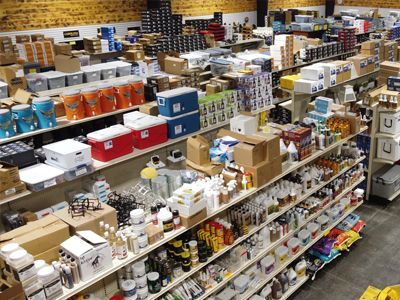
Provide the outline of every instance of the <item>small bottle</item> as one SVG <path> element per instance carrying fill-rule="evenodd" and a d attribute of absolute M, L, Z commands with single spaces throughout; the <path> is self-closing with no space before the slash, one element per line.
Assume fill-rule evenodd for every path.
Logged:
<path fill-rule="evenodd" d="M 100 229 L 99 230 L 100 232 L 100 236 L 103 236 L 105 231 L 105 226 L 104 221 L 100 221 L 99 224 Z"/>
<path fill-rule="evenodd" d="M 68 266 L 64 266 L 66 267 L 63 267 L 63 270 L 65 277 L 66 280 L 65 281 L 66 286 L 68 289 L 72 289 L 74 286 L 73 276 L 71 270 L 72 269 Z"/>
<path fill-rule="evenodd" d="M 182 252 L 181 257 L 182 255 L 182 268 L 184 272 L 189 272 L 191 269 L 191 263 L 190 256 L 190 252 L 186 250 L 187 251 Z"/>
<path fill-rule="evenodd" d="M 138 244 L 138 239 L 137 235 L 133 233 L 130 237 L 130 241 L 132 250 L 134 254 L 139 254 L 140 250 L 139 243 Z"/>
<path fill-rule="evenodd" d="M 112 252 L 112 258 L 114 259 L 116 256 L 117 255 L 116 250 L 116 238 L 115 231 L 114 227 L 110 227 L 109 232 L 109 242 Z"/>
<path fill-rule="evenodd" d="M 181 228 L 181 221 L 180 217 L 179 212 L 178 210 L 174 210 L 173 213 L 173 221 L 174 229 L 176 230 Z"/>
<path fill-rule="evenodd" d="M 279 299 L 281 298 L 283 294 L 282 287 L 281 283 L 275 278 L 274 278 L 272 282 L 272 288 L 271 286 L 272 292 L 272 298 L 275 299 Z"/>
<path fill-rule="evenodd" d="M 126 258 L 128 254 L 127 246 L 126 241 L 125 242 L 121 235 L 121 232 L 118 231 L 116 234 L 117 239 L 116 240 L 116 254 L 118 259 L 121 260 Z"/>

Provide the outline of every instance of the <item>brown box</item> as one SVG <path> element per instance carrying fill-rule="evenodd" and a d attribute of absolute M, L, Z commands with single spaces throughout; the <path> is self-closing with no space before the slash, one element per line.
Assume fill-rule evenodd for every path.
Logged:
<path fill-rule="evenodd" d="M 145 103 L 139 106 L 139 111 L 145 113 L 149 115 L 156 116 L 160 115 L 159 114 L 158 106 L 156 101 L 152 101 L 152 102 Z"/>
<path fill-rule="evenodd" d="M 258 139 L 256 138 L 245 140 L 241 142 L 234 147 L 234 159 L 237 164 L 242 165 L 254 166 L 266 160 L 265 152 L 265 141 L 260 136 Z"/>
<path fill-rule="evenodd" d="M 187 68 L 188 68 L 187 63 L 188 62 L 184 59 L 173 57 L 166 57 L 164 61 L 165 72 L 171 74 L 178 75 L 182 75 Z"/>
<path fill-rule="evenodd" d="M 317 38 L 307 38 L 307 41 L 309 45 L 317 46 L 322 45 L 323 45 L 323 41 L 321 39 Z"/>
<path fill-rule="evenodd" d="M 347 61 L 349 61 L 353 62 L 358 76 L 364 75 L 367 73 L 368 61 L 368 57 L 364 55 L 358 55 L 354 56 L 347 58 Z"/>
<path fill-rule="evenodd" d="M 211 84 L 216 85 L 220 88 L 221 91 L 228 90 L 230 87 L 230 81 L 218 78 L 211 78 L 210 81 Z"/>
<path fill-rule="evenodd" d="M 3 191 L 10 188 L 15 186 L 15 185 L 20 183 L 19 171 L 17 166 L 6 162 L 0 161 L 0 191 Z"/>
<path fill-rule="evenodd" d="M 369 50 L 378 49 L 382 47 L 383 45 L 383 41 L 378 39 L 379 40 L 371 40 L 361 43 L 361 49 L 364 50 Z"/>
<path fill-rule="evenodd" d="M 55 55 L 72 55 L 72 46 L 70 44 L 66 43 L 56 43 L 58 44 L 54 44 L 54 47 Z"/>
<path fill-rule="evenodd" d="M 144 60 L 145 56 L 144 51 L 142 50 L 130 50 L 126 52 L 125 56 L 127 60 L 132 61 L 139 61 Z"/>
<path fill-rule="evenodd" d="M 209 163 L 210 163 L 210 157 L 209 155 L 210 147 L 209 143 L 207 139 L 200 135 L 196 135 L 198 136 L 193 136 L 188 138 L 187 141 L 187 159 L 188 159 L 196 164 L 201 165 L 205 165 Z"/>
<path fill-rule="evenodd" d="M 206 95 L 210 95 L 215 94 L 220 92 L 221 90 L 219 86 L 215 84 L 207 84 L 206 87 Z"/>
<path fill-rule="evenodd" d="M 46 263 L 50 264 L 54 261 L 58 261 L 59 259 L 59 253 L 60 245 L 58 245 L 42 253 L 35 255 L 34 258 L 36 260 L 45 260 L 46 262 Z"/>
<path fill-rule="evenodd" d="M 4 82 L 8 84 L 9 93 L 12 97 L 20 87 L 22 89 L 27 89 L 27 85 L 26 80 L 24 76 L 23 67 L 20 65 L 11 65 L 9 66 L 4 66 L 0 67 L 0 79 L 4 81 Z"/>
<path fill-rule="evenodd" d="M 17 58 L 15 54 L 12 52 L 7 52 L 5 53 L 0 53 L 0 66 L 2 66 L 14 64 L 17 62 Z"/>
<path fill-rule="evenodd" d="M 78 57 L 67 55 L 56 55 L 54 58 L 54 62 L 56 71 L 58 71 L 66 73 L 72 73 L 79 72 L 81 69 L 81 65 L 80 60 Z"/>
<path fill-rule="evenodd" d="M 279 156 L 280 156 L 280 139 L 278 135 L 270 134 L 272 133 L 266 133 L 260 132 L 255 134 L 257 135 L 255 136 L 259 136 L 263 138 L 265 142 L 265 159 L 266 161 L 270 161 Z"/>
<path fill-rule="evenodd" d="M 221 173 L 223 169 L 224 166 L 221 164 L 213 164 L 211 163 L 200 165 L 193 162 L 188 159 L 186 161 L 187 167 L 199 171 L 208 175 L 211 176 L 217 175 Z"/>
<path fill-rule="evenodd" d="M 32 34 L 31 37 L 32 42 L 40 41 L 44 41 L 45 39 L 45 38 L 44 34 Z"/>
<path fill-rule="evenodd" d="M 250 166 L 239 164 L 238 165 L 242 167 L 243 166 L 246 172 L 250 172 L 252 174 L 253 186 L 256 187 L 260 187 L 266 184 L 272 179 L 282 173 L 282 165 L 281 158 L 279 155 L 278 157 L 269 162 L 262 162 L 254 166 Z"/>
<path fill-rule="evenodd" d="M 54 216 L 55 216 L 62 220 L 69 225 L 71 235 L 76 233 L 76 231 L 89 230 L 101 235 L 100 229 L 99 222 L 104 220 L 104 223 L 114 227 L 118 229 L 117 215 L 116 210 L 107 204 L 101 203 L 102 209 L 95 211 L 87 211 L 84 216 L 78 216 L 72 217 L 67 208 L 54 212 Z"/>
<path fill-rule="evenodd" d="M 11 284 L 5 280 L 4 279 L 0 279 L 0 300 L 25 300 L 25 294 L 21 283 L 16 283 Z"/>
<path fill-rule="evenodd" d="M 60 245 L 63 242 L 70 237 L 68 225 L 55 216 L 50 215 L 36 221 L 35 221 L 6 233 L 0 235 L 0 245 L 11 242 L 16 242 L 29 253 L 33 255 L 37 255 L 55 247 Z"/>
<path fill-rule="evenodd" d="M 367 58 L 367 68 L 366 73 L 370 73 L 374 71 L 375 69 L 375 60 L 373 55 L 368 55 Z"/>
<path fill-rule="evenodd" d="M 31 42 L 30 35 L 16 35 L 16 43 L 27 43 Z"/>
<path fill-rule="evenodd" d="M 162 229 L 158 226 L 154 225 L 151 223 L 146 226 L 145 230 L 148 237 L 149 244 L 151 245 L 163 239 L 164 238 L 164 234 L 163 229 Z"/>
<path fill-rule="evenodd" d="M 181 87 L 182 87 L 182 79 L 179 77 L 175 77 L 177 78 L 170 78 L 169 80 L 169 84 L 171 89 L 175 89 Z"/>
<path fill-rule="evenodd" d="M 26 191 L 26 187 L 25 183 L 21 182 L 19 182 L 12 187 L 0 192 L 0 201 L 12 196 L 19 194 L 25 191 Z"/>
<path fill-rule="evenodd" d="M 200 222 L 206 218 L 207 216 L 207 209 L 205 208 L 195 214 L 189 217 L 180 216 L 182 226 L 186 227 L 184 228 L 189 228 Z"/>

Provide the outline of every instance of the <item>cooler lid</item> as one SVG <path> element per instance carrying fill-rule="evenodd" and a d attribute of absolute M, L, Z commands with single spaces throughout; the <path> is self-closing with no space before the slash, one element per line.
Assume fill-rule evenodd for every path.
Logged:
<path fill-rule="evenodd" d="M 115 138 L 123 135 L 130 134 L 131 130 L 127 128 L 120 124 L 116 125 L 114 125 L 107 128 L 96 131 L 88 134 L 86 138 L 96 141 L 101 142 Z"/>
<path fill-rule="evenodd" d="M 392 184 L 397 181 L 400 177 L 400 165 L 395 165 L 387 169 L 388 168 L 383 168 L 381 169 L 373 175 L 373 181 L 377 182 L 381 182 L 383 184 L 388 185 Z"/>
<path fill-rule="evenodd" d="M 33 104 L 36 104 L 45 102 L 52 101 L 52 99 L 51 98 L 47 96 L 42 96 L 44 97 L 34 97 L 32 101 Z"/>
<path fill-rule="evenodd" d="M 30 105 L 26 104 L 18 104 L 20 105 L 16 105 L 11 108 L 12 111 L 23 110 L 30 109 L 31 107 Z"/>
<path fill-rule="evenodd" d="M 142 130 L 156 126 L 167 123 L 165 122 L 167 121 L 158 117 L 149 115 L 139 112 L 134 111 L 136 112 L 129 113 L 124 115 L 124 125 L 129 128 L 136 130 Z"/>
<path fill-rule="evenodd" d="M 159 115 L 158 117 L 165 120 L 169 121 L 170 120 L 174 120 L 178 119 L 191 115 L 199 114 L 199 112 L 200 111 L 197 110 L 187 113 L 179 115 L 174 117 L 170 117 Z"/>
<path fill-rule="evenodd" d="M 72 139 L 67 139 L 57 142 L 53 143 L 43 146 L 43 149 L 45 149 L 65 155 L 72 153 L 81 151 L 86 149 L 90 149 L 92 147 L 86 144 L 82 143 L 81 143 Z"/>
<path fill-rule="evenodd" d="M 42 163 L 41 163 L 25 168 L 21 169 L 19 173 L 21 181 L 22 181 L 29 184 L 37 184 L 55 178 L 64 174 L 64 171 L 63 171 L 59 169 Z"/>
<path fill-rule="evenodd" d="M 175 89 L 157 93 L 156 96 L 159 97 L 168 98 L 178 96 L 189 93 L 193 92 L 197 92 L 197 89 L 188 87 L 182 87 Z"/>

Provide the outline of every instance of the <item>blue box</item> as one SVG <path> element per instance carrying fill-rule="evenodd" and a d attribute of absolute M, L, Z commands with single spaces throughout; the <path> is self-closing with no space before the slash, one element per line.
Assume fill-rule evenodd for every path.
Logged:
<path fill-rule="evenodd" d="M 199 111 L 197 110 L 185 114 L 174 117 L 168 117 L 159 115 L 159 117 L 166 120 L 167 122 L 168 134 L 168 138 L 172 139 L 176 138 L 196 132 L 200 129 L 200 118 Z"/>
<path fill-rule="evenodd" d="M 196 88 L 182 87 L 175 89 L 158 93 L 156 94 L 159 113 L 163 116 L 169 117 L 173 117 L 199 110 L 198 98 L 198 94 Z"/>

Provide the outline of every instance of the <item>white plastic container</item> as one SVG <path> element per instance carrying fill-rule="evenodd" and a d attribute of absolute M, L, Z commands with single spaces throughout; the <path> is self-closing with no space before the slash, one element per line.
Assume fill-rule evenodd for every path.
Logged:
<path fill-rule="evenodd" d="M 138 236 L 141 236 L 145 234 L 145 229 L 146 225 L 147 224 L 143 223 L 139 225 L 132 225 L 132 232 Z"/>
<path fill-rule="evenodd" d="M 34 262 L 33 256 L 29 254 L 26 250 L 22 249 L 13 252 L 9 255 L 7 263 L 8 263 L 10 267 L 15 279 L 22 282 L 30 279 L 36 275 L 37 271 L 35 267 Z"/>
<path fill-rule="evenodd" d="M 148 236 L 146 233 L 140 236 L 138 236 L 138 239 L 139 249 L 142 250 L 148 247 Z"/>
<path fill-rule="evenodd" d="M 271 273 L 274 269 L 275 259 L 275 257 L 271 255 L 269 255 L 260 260 L 261 269 L 261 272 L 266 275 Z"/>
<path fill-rule="evenodd" d="M 292 256 L 298 253 L 300 249 L 300 240 L 297 238 L 291 238 L 288 242 L 288 247 L 290 251 L 290 255 L 292 255 Z"/>
<path fill-rule="evenodd" d="M 44 288 L 45 294 L 48 299 L 54 298 L 62 294 L 63 292 L 62 286 L 59 274 L 54 268 L 53 266 L 45 266 L 40 269 L 39 269 L 37 273 L 39 282 L 42 283 Z"/>
<path fill-rule="evenodd" d="M 24 288 L 25 293 L 27 300 L 46 300 L 46 297 L 43 285 L 38 282 L 35 282 L 34 284 Z"/>
<path fill-rule="evenodd" d="M 147 284 L 145 287 L 138 289 L 137 288 L 137 292 L 138 300 L 145 300 L 148 296 L 149 292 L 148 294 L 148 289 Z"/>
<path fill-rule="evenodd" d="M 275 251 L 276 261 L 280 264 L 284 263 L 288 258 L 289 256 L 289 249 L 287 247 L 283 246 L 279 246 Z"/>
<path fill-rule="evenodd" d="M 339 203 L 335 206 L 338 210 L 339 214 L 339 216 L 342 216 L 344 213 L 345 209 L 345 205 L 341 203 Z"/>
<path fill-rule="evenodd" d="M 243 275 L 243 274 L 239 276 L 234 280 L 234 284 L 235 290 L 241 294 L 242 294 L 247 290 L 250 280 L 249 276 L 247 275 Z"/>
<path fill-rule="evenodd" d="M 312 222 L 313 223 L 308 223 L 307 225 L 307 229 L 310 233 L 311 239 L 315 239 L 316 238 L 318 234 L 320 229 L 320 225 L 316 223 Z"/>
<path fill-rule="evenodd" d="M 81 70 L 83 71 L 84 75 L 84 82 L 89 83 L 97 81 L 100 81 L 100 70 L 91 66 L 85 66 L 87 67 L 82 67 Z"/>
<path fill-rule="evenodd" d="M 48 71 L 50 72 L 40 73 L 47 78 L 48 86 L 49 90 L 54 89 L 64 88 L 66 84 L 66 81 L 65 74 L 61 72 L 57 71 Z"/>
<path fill-rule="evenodd" d="M 164 233 L 167 233 L 172 231 L 173 229 L 173 216 L 171 212 L 166 208 L 161 208 L 158 214 L 157 213 L 158 224 L 161 229 L 163 229 Z"/>
<path fill-rule="evenodd" d="M 25 76 L 27 83 L 29 89 L 34 92 L 40 92 L 48 90 L 48 82 L 47 77 L 44 76 L 40 74 L 35 74 L 29 74 L 25 75 Z M 1 82 L 0 85 L 1 87 Z"/>
<path fill-rule="evenodd" d="M 142 277 L 146 275 L 145 267 L 145 263 L 142 261 L 138 261 L 138 262 L 132 265 L 132 270 L 134 278 L 134 279 Z"/>
<path fill-rule="evenodd" d="M 77 71 L 79 72 L 71 73 L 66 73 L 66 82 L 67 86 L 71 86 L 78 85 L 83 83 L 83 72 L 81 71 Z"/>
<path fill-rule="evenodd" d="M 22 249 L 18 243 L 15 243 L 11 242 L 1 247 L 0 252 L 0 257 L 5 261 L 6 261 L 11 253 L 18 250 Z"/>
<path fill-rule="evenodd" d="M 124 300 L 133 300 L 137 299 L 136 284 L 134 280 L 124 280 L 121 285 L 121 290 L 122 288 Z"/>
<path fill-rule="evenodd" d="M 5 82 L 0 81 L 0 99 L 7 98 L 8 96 L 8 84 L 4 83 Z"/>
<path fill-rule="evenodd" d="M 99 64 L 98 67 L 100 69 L 101 79 L 104 80 L 111 79 L 117 77 L 116 70 L 116 66 L 109 64 Z"/>
<path fill-rule="evenodd" d="M 345 209 L 351 208 L 350 207 L 350 202 L 351 202 L 349 198 L 347 197 L 343 198 L 340 200 L 340 202 L 343 206 L 344 204 Z"/>
<path fill-rule="evenodd" d="M 330 219 L 330 222 L 334 223 L 335 222 L 338 220 L 339 216 L 339 210 L 335 207 L 332 208 L 328 210 L 327 209 L 327 213 Z"/>
<path fill-rule="evenodd" d="M 298 238 L 302 246 L 305 246 L 310 242 L 311 238 L 311 234 L 309 230 L 303 229 L 298 234 Z"/>
<path fill-rule="evenodd" d="M 144 287 L 147 287 L 147 276 L 146 274 L 141 277 L 134 278 L 135 282 L 136 282 L 136 286 L 137 290 Z"/>
<path fill-rule="evenodd" d="M 318 217 L 316 221 L 317 221 L 318 224 L 319 222 L 322 231 L 326 230 L 328 227 L 329 221 L 329 217 L 325 215 L 322 215 Z"/>
<path fill-rule="evenodd" d="M 35 191 L 39 191 L 55 185 L 60 183 L 64 181 L 64 171 L 54 167 L 44 164 L 40 163 L 20 170 L 20 177 L 21 181 L 25 182 L 30 190 Z"/>
<path fill-rule="evenodd" d="M 35 260 L 34 263 L 36 269 L 38 270 L 46 266 L 48 266 L 44 260 Z"/>
<path fill-rule="evenodd" d="M 130 212 L 131 225 L 141 225 L 145 223 L 145 217 L 144 210 L 142 209 L 135 209 Z"/>

